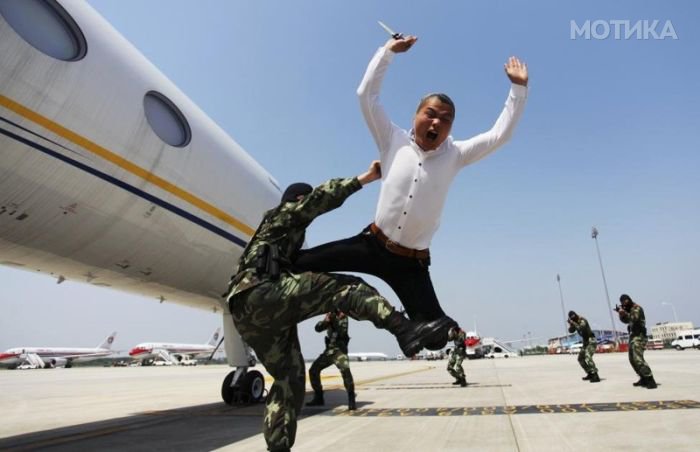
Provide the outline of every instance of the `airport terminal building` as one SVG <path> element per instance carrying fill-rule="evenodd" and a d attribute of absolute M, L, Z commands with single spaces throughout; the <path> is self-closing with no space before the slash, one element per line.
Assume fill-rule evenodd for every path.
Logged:
<path fill-rule="evenodd" d="M 627 332 L 608 330 L 594 329 L 593 332 L 596 337 L 598 352 L 613 351 L 613 347 L 616 335 L 618 343 L 625 344 L 629 341 Z M 547 347 L 549 354 L 554 354 L 567 353 L 573 345 L 581 342 L 581 337 L 576 333 L 566 335 L 549 339 Z"/>

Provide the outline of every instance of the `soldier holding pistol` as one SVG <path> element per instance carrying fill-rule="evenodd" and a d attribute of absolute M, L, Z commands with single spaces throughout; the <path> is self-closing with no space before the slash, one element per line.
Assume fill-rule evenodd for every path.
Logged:
<path fill-rule="evenodd" d="M 656 383 L 651 370 L 644 358 L 644 353 L 647 342 L 647 332 L 645 324 L 645 316 L 644 311 L 641 306 L 633 302 L 630 296 L 626 294 L 621 294 L 620 299 L 621 305 L 616 305 L 615 310 L 619 316 L 621 322 L 628 324 L 629 342 L 628 354 L 630 363 L 640 379 L 632 385 L 652 389 L 658 388 Z"/>

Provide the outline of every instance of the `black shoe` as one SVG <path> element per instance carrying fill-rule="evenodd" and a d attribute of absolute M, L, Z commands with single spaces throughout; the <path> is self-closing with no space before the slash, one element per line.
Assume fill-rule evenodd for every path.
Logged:
<path fill-rule="evenodd" d="M 633 386 L 645 386 L 645 377 L 640 377 L 640 378 L 637 382 L 633 383 Z"/>
<path fill-rule="evenodd" d="M 426 344 L 425 347 L 428 350 L 435 351 L 442 350 L 447 345 L 448 341 L 448 333 L 450 328 L 458 326 L 457 322 L 450 318 L 446 317 L 450 322 L 445 328 L 445 332 L 444 336 L 440 336 L 436 339 Z"/>
<path fill-rule="evenodd" d="M 348 394 L 348 410 L 353 411 L 357 410 L 356 405 L 356 393 L 352 392 L 353 393 Z"/>
<path fill-rule="evenodd" d="M 584 377 L 582 377 L 582 380 L 590 380 L 591 378 L 591 374 L 588 374 Z"/>
<path fill-rule="evenodd" d="M 648 389 L 655 389 L 657 388 L 657 384 L 653 376 L 648 376 L 650 377 L 646 377 L 646 381 L 644 387 L 646 387 Z"/>
<path fill-rule="evenodd" d="M 451 384 L 453 385 L 460 385 L 461 383 L 461 379 L 457 379 L 456 381 Z"/>
<path fill-rule="evenodd" d="M 460 386 L 462 387 L 466 387 L 468 383 L 467 384 L 466 378 L 462 378 L 460 381 Z"/>
<path fill-rule="evenodd" d="M 444 340 L 445 345 L 447 342 L 447 334 L 450 327 L 454 325 L 454 321 L 446 316 L 440 318 L 432 321 L 416 322 L 411 321 L 395 310 L 386 320 L 385 329 L 395 335 L 401 349 L 405 356 L 410 358 L 415 355 L 428 344 L 433 344 Z"/>
<path fill-rule="evenodd" d="M 325 405 L 323 393 L 321 392 L 315 392 L 313 397 L 310 401 L 306 403 L 306 406 L 321 406 Z"/>
<path fill-rule="evenodd" d="M 597 373 L 592 373 L 594 374 L 590 374 L 589 382 L 592 383 L 596 383 L 601 381 Z"/>

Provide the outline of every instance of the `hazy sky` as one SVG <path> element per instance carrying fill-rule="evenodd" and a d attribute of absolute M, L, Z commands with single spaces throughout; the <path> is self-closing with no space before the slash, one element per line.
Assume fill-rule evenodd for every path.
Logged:
<path fill-rule="evenodd" d="M 540 343 L 564 330 L 557 277 L 559 273 L 567 312 L 571 308 L 586 316 L 595 328 L 610 328 L 610 318 L 591 228 L 595 224 L 612 304 L 624 291 L 644 306 L 649 324 L 673 319 L 673 307 L 679 319 L 700 324 L 700 202 L 700 113 L 698 2 L 599 1 L 587 2 L 352 1 L 139 1 L 89 0 L 94 7 L 284 185 L 301 180 L 316 184 L 329 178 L 359 174 L 378 153 L 361 116 L 355 92 L 370 57 L 388 37 L 376 23 L 380 19 L 398 31 L 420 37 L 412 51 L 396 57 L 385 80 L 382 101 L 394 122 L 408 129 L 419 97 L 430 91 L 450 93 L 458 108 L 452 135 L 461 140 L 490 128 L 500 111 L 510 86 L 501 68 L 509 55 L 517 55 L 529 64 L 531 79 L 528 105 L 511 142 L 486 159 L 464 169 L 451 188 L 439 231 L 432 242 L 432 278 L 444 309 L 468 329 L 507 340 L 529 335 Z M 114 346 L 123 350 L 143 341 L 204 342 L 221 320 L 218 315 L 68 281 L 60 285 L 45 277 L 1 267 L 0 349 L 34 345 L 95 346 L 112 330 L 120 331 Z M 378 184 L 358 192 L 340 209 L 316 221 L 307 235 L 310 245 L 354 235 L 372 220 L 378 193 Z M 350 351 L 380 351 L 394 355 L 399 351 L 391 336 L 368 325 L 352 321 Z M 606 39 L 571 39 L 571 20 L 581 27 L 587 21 L 607 21 L 611 33 Z M 322 350 L 323 340 L 308 321 L 300 327 L 303 350 L 310 359 Z M 631 26 L 646 20 L 646 39 L 615 39 L 615 21 Z M 397 297 L 379 279 L 366 278 L 394 303 Z M 678 38 L 657 40 L 668 20 Z M 600 38 L 606 27 L 600 22 L 596 31 Z"/>

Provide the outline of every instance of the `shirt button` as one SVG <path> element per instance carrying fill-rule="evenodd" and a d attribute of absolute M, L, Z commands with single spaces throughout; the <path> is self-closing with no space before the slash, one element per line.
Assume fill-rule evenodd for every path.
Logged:
<path fill-rule="evenodd" d="M 418 180 L 419 179 L 414 179 L 414 182 L 417 182 Z"/>
<path fill-rule="evenodd" d="M 407 215 L 407 212 L 404 211 L 403 214 L 406 215 Z"/>
<path fill-rule="evenodd" d="M 411 195 L 409 195 L 409 198 L 411 199 L 414 197 Z"/>
<path fill-rule="evenodd" d="M 403 228 L 400 226 L 398 226 L 399 231 L 401 229 Z"/>
<path fill-rule="evenodd" d="M 419 166 L 422 166 L 422 163 L 419 163 Z"/>

